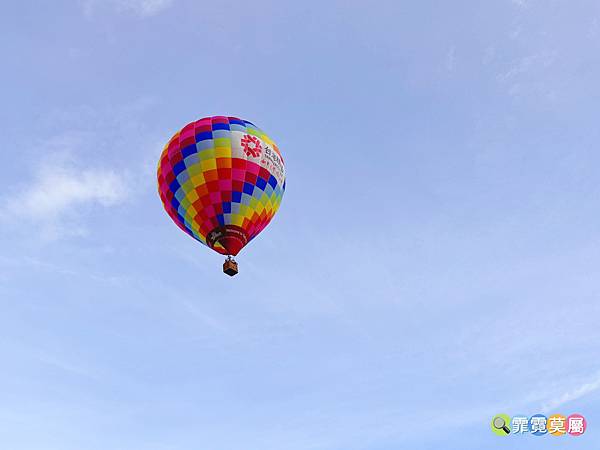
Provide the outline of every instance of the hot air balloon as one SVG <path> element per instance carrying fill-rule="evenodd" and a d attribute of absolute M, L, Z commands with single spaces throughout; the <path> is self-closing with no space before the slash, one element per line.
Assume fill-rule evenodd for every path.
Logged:
<path fill-rule="evenodd" d="M 157 174 L 159 195 L 167 213 L 178 226 L 193 238 L 217 252 L 227 256 L 222 270 L 231 277 L 239 272 L 234 257 L 269 224 L 280 205 L 285 188 L 285 168 L 282 156 L 276 144 L 267 135 L 251 122 L 234 117 L 214 116 L 204 118 L 188 124 L 173 136 L 164 148 L 159 161 Z"/>

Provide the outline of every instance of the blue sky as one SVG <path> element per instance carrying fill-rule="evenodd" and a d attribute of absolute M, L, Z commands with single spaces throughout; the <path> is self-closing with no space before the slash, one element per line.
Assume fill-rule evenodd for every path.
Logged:
<path fill-rule="evenodd" d="M 594 1 L 318 2 L 197 2 L 189 0 L 85 0 L 65 2 L 6 2 L 0 10 L 2 69 L 0 238 L 0 443 L 10 450 L 300 450 L 493 449 L 518 448 L 597 449 L 600 438 L 600 315 L 599 153 L 600 5 Z M 239 255 L 240 275 L 231 279 L 220 272 L 222 259 L 181 232 L 163 211 L 155 189 L 155 168 L 162 146 L 184 123 L 214 114 L 235 115 L 257 123 L 278 143 L 286 162 L 288 180 L 282 206 L 271 225 Z M 490 417 L 497 414 L 582 413 L 590 424 L 584 437 L 495 437 L 488 428 Z"/>

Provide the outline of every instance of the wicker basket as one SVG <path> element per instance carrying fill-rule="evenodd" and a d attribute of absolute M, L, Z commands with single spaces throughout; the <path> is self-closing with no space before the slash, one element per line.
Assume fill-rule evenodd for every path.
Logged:
<path fill-rule="evenodd" d="M 224 262 L 223 267 L 223 272 L 229 276 L 233 276 L 237 274 L 238 272 L 238 264 L 232 259 L 228 259 Z"/>

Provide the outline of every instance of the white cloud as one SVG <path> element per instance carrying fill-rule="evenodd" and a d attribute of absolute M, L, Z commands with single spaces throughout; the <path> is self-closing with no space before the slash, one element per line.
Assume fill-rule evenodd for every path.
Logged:
<path fill-rule="evenodd" d="M 522 97 L 526 95 L 530 95 L 547 100 L 554 100 L 555 94 L 552 80 L 547 77 L 548 72 L 558 59 L 558 53 L 554 50 L 545 50 L 540 52 L 527 55 L 519 58 L 512 62 L 502 73 L 498 74 L 497 79 L 502 83 L 507 86 L 509 94 L 513 97 Z"/>
<path fill-rule="evenodd" d="M 456 58 L 456 47 L 452 45 L 447 52 L 446 57 L 445 65 L 448 72 L 452 72 L 454 70 Z"/>
<path fill-rule="evenodd" d="M 600 390 L 600 374 L 595 377 L 595 378 L 584 383 L 571 390 L 566 391 L 560 396 L 552 400 L 547 402 L 542 407 L 542 409 L 545 413 L 555 409 L 565 404 L 581 398 L 594 392 Z"/>
<path fill-rule="evenodd" d="M 528 1 L 524 0 L 511 0 L 512 3 L 517 6 L 522 8 L 528 6 Z"/>
<path fill-rule="evenodd" d="M 20 149 L 19 156 L 22 166 L 31 169 L 8 182 L 7 189 L 0 193 L 0 226 L 8 228 L 36 229 L 36 233 L 46 240 L 54 240 L 62 237 L 87 234 L 89 229 L 85 219 L 88 215 L 120 204 L 138 195 L 143 195 L 149 191 L 156 192 L 156 163 L 166 139 L 170 136 L 168 132 L 147 127 L 147 117 L 155 106 L 155 101 L 151 98 L 143 97 L 133 102 L 115 107 L 101 108 L 84 105 L 75 108 L 54 110 L 46 114 L 40 126 L 40 136 L 34 144 L 36 151 L 31 153 L 27 148 Z"/>
<path fill-rule="evenodd" d="M 89 203 L 97 203 L 104 206 L 110 206 L 120 202 L 124 194 L 124 187 L 122 181 L 118 175 L 111 171 L 100 169 L 90 169 L 79 171 L 63 168 L 45 168 L 33 186 L 12 202 L 12 208 L 20 214 L 35 218 L 57 217 L 78 204 Z"/>
<path fill-rule="evenodd" d="M 557 53 L 554 51 L 546 51 L 529 55 L 520 58 L 511 64 L 508 70 L 498 76 L 499 79 L 503 81 L 513 79 L 530 72 L 534 70 L 538 72 L 547 70 L 557 59 Z"/>
<path fill-rule="evenodd" d="M 83 0 L 83 7 L 85 15 L 89 17 L 93 14 L 97 7 L 106 5 L 110 6 L 120 13 L 132 13 L 140 17 L 149 17 L 158 14 L 172 5 L 174 0 Z"/>
<path fill-rule="evenodd" d="M 115 2 L 119 10 L 124 11 L 130 11 L 142 17 L 146 17 L 155 15 L 171 6 L 174 0 L 116 0 Z"/>
<path fill-rule="evenodd" d="M 17 188 L 12 195 L 6 196 L 0 206 L 0 217 L 7 221 L 18 219 L 25 219 L 38 225 L 44 237 L 53 239 L 68 234 L 84 234 L 86 230 L 77 224 L 82 208 L 93 206 L 109 207 L 125 201 L 129 194 L 123 176 L 109 169 L 101 168 L 86 168 L 80 167 L 65 159 L 63 155 L 56 155 L 55 160 L 49 160 L 41 164 L 30 182 Z"/>

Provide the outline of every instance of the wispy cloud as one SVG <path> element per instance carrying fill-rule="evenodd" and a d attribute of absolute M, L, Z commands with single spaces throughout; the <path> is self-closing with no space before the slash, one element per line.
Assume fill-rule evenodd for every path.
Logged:
<path fill-rule="evenodd" d="M 98 167 L 84 167 L 72 161 L 64 155 L 57 153 L 43 161 L 35 170 L 30 180 L 15 188 L 12 194 L 5 196 L 0 204 L 0 217 L 5 222 L 26 220 L 37 226 L 42 232 L 43 237 L 53 239 L 67 235 L 84 234 L 86 229 L 76 224 L 82 210 L 88 207 L 109 207 L 121 203 L 127 199 L 129 191 L 122 175 L 108 168 Z"/>
<path fill-rule="evenodd" d="M 456 59 L 456 48 L 457 47 L 453 46 L 448 49 L 446 56 L 445 65 L 448 72 L 452 72 L 454 70 Z"/>
<path fill-rule="evenodd" d="M 200 321 L 205 327 L 221 333 L 229 333 L 230 331 L 228 326 L 221 320 L 201 310 L 197 305 L 190 301 L 183 301 L 183 305 L 186 310 L 194 317 Z"/>
<path fill-rule="evenodd" d="M 499 74 L 498 78 L 503 81 L 506 80 L 510 80 L 527 73 L 535 69 L 541 69 L 545 70 L 549 67 L 556 61 L 557 55 L 555 51 L 544 51 L 537 53 L 528 55 L 520 58 L 512 63 L 508 70 L 503 73 Z"/>
<path fill-rule="evenodd" d="M 504 70 L 498 74 L 497 78 L 499 82 L 507 86 L 509 94 L 513 97 L 521 97 L 525 95 L 534 95 L 539 98 L 543 98 L 547 100 L 553 100 L 555 95 L 552 80 L 546 78 L 546 72 L 555 64 L 558 59 L 558 53 L 554 50 L 545 50 L 538 52 L 523 56 L 515 60 Z M 514 30 L 512 38 L 517 38 L 520 32 L 519 30 Z"/>
<path fill-rule="evenodd" d="M 46 240 L 87 234 L 88 228 L 84 219 L 89 214 L 121 204 L 150 189 L 154 189 L 156 160 L 162 149 L 161 137 L 166 134 L 147 125 L 147 115 L 155 104 L 153 99 L 142 98 L 121 106 L 100 107 L 84 106 L 50 111 L 40 125 L 40 136 L 35 143 L 35 153 L 22 149 L 21 153 L 22 167 L 27 168 L 18 178 L 8 182 L 6 190 L 0 194 L 0 225 L 7 227 L 34 226 L 37 234 Z"/>
<path fill-rule="evenodd" d="M 511 3 L 519 7 L 523 8 L 528 6 L 528 1 L 526 0 L 511 0 Z"/>
<path fill-rule="evenodd" d="M 558 407 L 586 396 L 600 390 L 600 374 L 597 374 L 595 377 L 565 392 L 561 395 L 550 401 L 545 402 L 542 407 L 543 412 L 548 412 L 557 408 Z"/>
<path fill-rule="evenodd" d="M 83 8 L 85 15 L 89 17 L 92 16 L 99 6 L 107 5 L 119 13 L 128 13 L 136 15 L 140 17 L 148 17 L 156 15 L 170 7 L 173 4 L 174 0 L 85 0 L 83 3 Z"/>
<path fill-rule="evenodd" d="M 10 209 L 19 215 L 37 219 L 55 219 L 74 207 L 86 203 L 94 203 L 104 206 L 111 206 L 120 202 L 124 199 L 125 193 L 124 184 L 120 176 L 110 170 L 96 168 L 80 169 L 50 165 L 41 167 L 32 185 L 10 202 Z"/>

